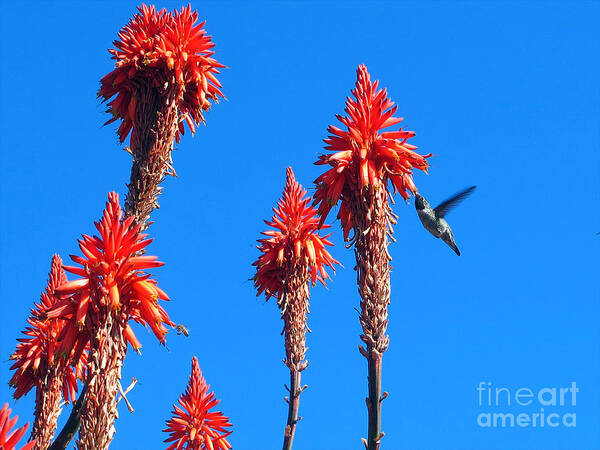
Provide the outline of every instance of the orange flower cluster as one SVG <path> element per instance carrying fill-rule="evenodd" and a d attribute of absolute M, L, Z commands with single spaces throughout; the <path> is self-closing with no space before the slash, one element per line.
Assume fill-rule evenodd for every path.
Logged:
<path fill-rule="evenodd" d="M 102 78 L 98 96 L 105 101 L 117 95 L 109 104 L 108 112 L 114 116 L 107 124 L 119 119 L 123 120 L 117 132 L 122 143 L 131 130 L 135 134 L 136 124 L 137 89 L 141 86 L 148 84 L 160 89 L 167 85 L 177 86 L 177 103 L 181 118 L 185 120 L 194 134 L 196 125 L 204 121 L 202 110 L 208 110 L 211 105 L 210 100 L 215 101 L 224 96 L 220 90 L 221 85 L 215 76 L 224 66 L 212 58 L 214 45 L 203 27 L 205 22 L 197 24 L 198 12 L 192 12 L 190 5 L 180 11 L 168 12 L 164 9 L 157 12 L 154 6 L 147 6 L 143 4 L 127 25 L 121 29 L 118 40 L 113 42 L 116 48 L 109 50 L 116 62 L 116 68 L 111 72 Z M 176 137 L 177 143 L 184 132 L 183 122 L 180 122 Z"/>
<path fill-rule="evenodd" d="M 21 427 L 12 431 L 11 430 L 18 420 L 18 416 L 16 416 L 12 419 L 10 419 L 11 409 L 8 408 L 8 404 L 5 404 L 0 411 L 0 450 L 16 450 L 16 446 L 19 440 L 20 440 L 27 430 L 29 425 L 28 423 Z M 33 448 L 35 444 L 35 441 L 31 441 L 21 448 L 21 450 L 29 450 Z"/>
<path fill-rule="evenodd" d="M 35 304 L 27 321 L 29 325 L 23 333 L 26 337 L 18 339 L 18 344 L 15 352 L 11 355 L 11 359 L 15 361 L 10 370 L 16 370 L 9 384 L 16 389 L 14 395 L 17 399 L 26 394 L 35 386 L 40 387 L 44 377 L 50 367 L 56 364 L 56 351 L 60 344 L 59 337 L 65 324 L 64 320 L 41 320 L 40 316 L 57 302 L 54 290 L 68 281 L 62 266 L 62 260 L 58 255 L 54 255 L 52 259 L 48 282 L 45 290 L 41 295 L 40 302 Z M 72 361 L 75 368 L 64 365 L 62 389 L 65 401 L 69 402 L 74 400 L 77 389 L 77 379 L 82 377 L 86 361 L 85 352 L 78 360 Z"/>
<path fill-rule="evenodd" d="M 329 253 L 325 247 L 333 245 L 327 238 L 331 235 L 319 236 L 319 228 L 324 229 L 330 227 L 326 225 L 320 226 L 316 210 L 309 205 L 313 198 L 306 197 L 306 191 L 295 179 L 292 169 L 287 167 L 287 179 L 282 199 L 278 201 L 277 208 L 272 208 L 275 214 L 271 221 L 264 222 L 275 229 L 261 232 L 268 237 L 258 240 L 259 244 L 258 248 L 262 253 L 257 261 L 253 264 L 258 268 L 254 280 L 259 295 L 265 292 L 267 299 L 281 293 L 289 264 L 294 261 L 299 261 L 308 265 L 313 286 L 318 279 L 323 285 L 329 276 L 325 269 L 325 265 L 335 270 L 333 264 L 339 264 Z"/>
<path fill-rule="evenodd" d="M 100 235 L 91 237 L 84 234 L 78 243 L 84 257 L 71 255 L 71 259 L 83 267 L 64 266 L 64 270 L 83 277 L 63 284 L 54 291 L 61 299 L 45 312 L 48 319 L 60 318 L 66 320 L 60 350 L 73 358 L 77 358 L 85 347 L 97 324 L 102 322 L 101 317 L 109 310 L 120 312 L 122 318 L 126 321 L 132 319 L 137 322 L 148 326 L 163 345 L 167 331 L 165 325 L 174 326 L 167 313 L 158 303 L 158 299 L 169 300 L 168 296 L 157 286 L 157 282 L 144 273 L 145 269 L 158 267 L 164 265 L 154 256 L 138 256 L 139 252 L 152 242 L 152 239 L 146 239 L 147 235 L 139 233 L 140 225 L 132 225 L 133 217 L 122 220 L 123 215 L 117 193 L 109 193 L 108 200 L 101 221 L 94 223 Z M 141 347 L 128 322 L 124 330 L 124 337 L 137 352 Z"/>
<path fill-rule="evenodd" d="M 340 198 L 342 202 L 338 215 L 347 238 L 349 231 L 353 226 L 352 210 L 348 200 L 358 196 L 366 186 L 371 186 L 375 189 L 387 189 L 389 179 L 395 191 L 406 199 L 417 190 L 412 179 L 412 168 L 427 171 L 428 165 L 426 159 L 432 155 L 421 155 L 415 152 L 417 147 L 406 142 L 416 134 L 412 131 L 406 131 L 401 128 L 397 131 L 380 132 L 380 130 L 400 123 L 403 119 L 394 117 L 397 107 L 388 97 L 385 89 L 378 89 L 378 81 L 371 82 L 366 66 L 360 65 L 357 71 L 357 80 L 355 88 L 351 91 L 354 98 L 347 98 L 345 111 L 347 116 L 335 115 L 346 127 L 346 131 L 331 125 L 328 129 L 330 135 L 325 141 L 327 150 L 332 150 L 332 154 L 321 155 L 315 164 L 333 166 L 316 179 L 317 189 L 315 195 L 315 200 L 322 223 Z"/>
<path fill-rule="evenodd" d="M 192 371 L 187 389 L 178 401 L 181 407 L 174 405 L 173 417 L 166 422 L 167 427 L 164 431 L 172 435 L 163 442 L 174 442 L 166 450 L 181 449 L 195 450 L 206 449 L 219 449 L 223 450 L 232 448 L 226 438 L 232 433 L 225 428 L 233 426 L 222 412 L 208 412 L 220 402 L 215 397 L 214 393 L 208 393 L 209 388 L 201 373 L 197 357 L 192 358 Z"/>

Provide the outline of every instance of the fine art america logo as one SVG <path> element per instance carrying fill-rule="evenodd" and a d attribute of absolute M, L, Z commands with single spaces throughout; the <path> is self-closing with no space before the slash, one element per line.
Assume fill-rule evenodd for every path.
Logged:
<path fill-rule="evenodd" d="M 477 417 L 477 424 L 484 428 L 539 427 L 576 427 L 576 415 L 575 410 L 577 393 L 580 391 L 575 382 L 571 382 L 569 386 L 557 387 L 545 387 L 538 389 L 532 389 L 528 387 L 509 388 L 505 387 L 497 387 L 488 381 L 481 381 L 476 389 L 478 396 L 479 413 Z"/>

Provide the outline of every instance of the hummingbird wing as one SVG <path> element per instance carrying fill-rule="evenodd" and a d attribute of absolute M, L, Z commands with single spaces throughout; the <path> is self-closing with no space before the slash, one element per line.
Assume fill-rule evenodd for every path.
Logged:
<path fill-rule="evenodd" d="M 444 218 L 449 211 L 456 206 L 469 195 L 470 195 L 477 186 L 472 186 L 468 188 L 461 191 L 452 197 L 446 200 L 436 207 L 434 210 L 436 217 L 440 218 Z"/>

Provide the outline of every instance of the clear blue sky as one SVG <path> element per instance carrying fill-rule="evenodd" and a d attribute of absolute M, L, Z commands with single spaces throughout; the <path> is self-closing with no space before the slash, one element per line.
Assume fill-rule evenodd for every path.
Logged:
<path fill-rule="evenodd" d="M 284 186 L 285 166 L 292 165 L 300 182 L 309 188 L 323 168 L 312 164 L 322 150 L 322 140 L 354 84 L 356 65 L 363 63 L 390 93 L 422 153 L 432 152 L 430 175 L 416 174 L 415 184 L 434 204 L 467 185 L 478 184 L 477 191 L 448 217 L 463 255 L 459 257 L 420 226 L 412 203 L 397 202 L 396 242 L 390 246 L 393 259 L 390 346 L 384 357 L 383 388 L 391 393 L 383 405 L 383 449 L 558 449 L 600 449 L 600 294 L 598 289 L 600 136 L 598 2 L 580 2 L 250 3 L 195 2 L 216 44 L 217 58 L 229 67 L 221 77 L 228 100 L 214 107 L 194 138 L 186 134 L 173 157 L 179 178 L 168 178 L 151 233 L 155 240 L 150 250 L 167 264 L 153 273 L 173 300 L 167 306 L 172 318 L 189 326 L 191 337 L 169 336 L 167 351 L 142 329 L 138 329 L 144 355 L 128 354 L 123 376 L 141 381 L 129 396 L 136 413 L 122 409 L 113 449 L 162 449 L 164 421 L 188 380 L 192 355 L 197 355 L 207 380 L 222 401 L 219 407 L 235 425 L 231 441 L 236 449 L 279 449 L 285 417 L 282 325 L 275 303 L 256 298 L 250 279 L 257 252 L 254 244 Z M 23 420 L 32 420 L 34 394 L 15 402 L 7 385 L 10 376 L 8 359 L 32 303 L 44 287 L 52 253 L 80 253 L 75 242 L 81 233 L 92 233 L 109 191 L 126 192 L 131 157 L 119 147 L 114 126 L 102 126 L 107 117 L 96 96 L 100 78 L 113 67 L 106 49 L 135 10 L 136 2 L 86 3 L 4 2 L 2 9 L 1 119 L 0 326 L 0 404 L 7 400 Z M 354 309 L 358 304 L 352 251 L 344 248 L 338 222 L 334 227 L 334 256 L 344 264 L 326 290 L 319 286 L 312 290 L 308 357 L 311 361 L 303 379 L 310 387 L 303 394 L 295 449 L 356 449 L 366 432 L 366 362 L 357 350 L 360 328 Z M 545 407 L 545 413 L 577 413 L 576 427 L 481 428 L 476 422 L 480 412 L 536 413 L 541 405 L 479 407 L 477 385 L 488 381 L 511 390 L 567 387 L 577 382 L 577 406 Z M 179 8 L 178 2 L 161 2 L 158 7 Z"/>

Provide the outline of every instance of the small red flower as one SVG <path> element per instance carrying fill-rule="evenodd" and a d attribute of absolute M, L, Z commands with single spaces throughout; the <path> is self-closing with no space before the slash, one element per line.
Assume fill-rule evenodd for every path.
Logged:
<path fill-rule="evenodd" d="M 366 186 L 371 186 L 375 189 L 388 189 L 388 180 L 392 184 L 394 192 L 398 192 L 405 199 L 417 191 L 412 179 L 413 167 L 425 171 L 428 166 L 427 159 L 431 154 L 421 155 L 415 152 L 417 147 L 406 142 L 416 134 L 412 131 L 406 131 L 401 128 L 397 131 L 379 132 L 383 129 L 400 123 L 403 119 L 394 117 L 397 107 L 388 97 L 386 90 L 378 90 L 378 81 L 372 82 L 366 67 L 362 65 L 358 67 L 356 87 L 352 91 L 354 98 L 347 98 L 345 111 L 349 116 L 335 115 L 346 127 L 346 131 L 331 125 L 328 129 L 330 135 L 325 141 L 327 149 L 335 153 L 320 156 L 317 165 L 331 165 L 330 169 L 316 179 L 317 188 L 314 199 L 323 222 L 330 211 L 341 197 L 342 201 L 338 215 L 342 223 L 345 239 L 353 226 L 352 209 L 349 204 L 349 199 L 358 196 Z"/>
<path fill-rule="evenodd" d="M 17 370 L 10 381 L 10 385 L 16 388 L 14 395 L 17 399 L 26 394 L 35 386 L 40 387 L 50 366 L 57 364 L 56 351 L 60 344 L 59 337 L 65 325 L 65 321 L 60 319 L 48 320 L 41 320 L 40 317 L 44 311 L 53 306 L 58 299 L 54 294 L 54 289 L 67 282 L 67 278 L 62 266 L 62 260 L 58 255 L 54 255 L 52 259 L 48 282 L 45 290 L 41 295 L 40 302 L 35 304 L 27 321 L 30 326 L 25 329 L 24 333 L 26 337 L 18 339 L 19 343 L 15 351 L 10 358 L 15 361 L 10 370 Z M 65 364 L 62 387 L 64 400 L 68 402 L 74 400 L 77 389 L 77 375 L 82 371 L 85 364 L 85 353 L 81 358 L 75 361 L 76 369 Z"/>
<path fill-rule="evenodd" d="M 166 325 L 174 326 L 166 312 L 158 303 L 158 299 L 169 300 L 168 296 L 163 292 L 144 270 L 162 266 L 155 256 L 139 256 L 139 252 L 152 242 L 152 239 L 146 239 L 147 235 L 139 233 L 140 225 L 132 225 L 133 217 L 122 220 L 123 216 L 117 193 L 109 193 L 105 211 L 100 222 L 94 223 L 100 235 L 92 237 L 85 235 L 78 242 L 84 257 L 71 255 L 71 259 L 83 267 L 64 266 L 65 270 L 82 277 L 62 285 L 55 290 L 55 294 L 61 296 L 61 300 L 45 312 L 47 318 L 62 318 L 69 323 L 63 328 L 61 350 L 72 357 L 79 355 L 87 343 L 97 324 L 102 323 L 102 317 L 108 310 L 117 311 L 126 322 L 131 319 L 149 327 L 161 343 L 165 343 Z M 123 332 L 126 339 L 137 352 L 141 346 L 128 323 Z"/>
<path fill-rule="evenodd" d="M 287 167 L 287 179 L 282 198 L 273 210 L 275 214 L 271 221 L 264 222 L 275 229 L 263 232 L 268 238 L 260 239 L 258 248 L 262 253 L 259 258 L 253 265 L 257 266 L 257 272 L 254 278 L 255 286 L 258 290 L 258 295 L 265 292 L 267 299 L 281 293 L 289 264 L 293 261 L 302 261 L 309 267 L 310 276 L 313 284 L 318 280 L 324 284 L 328 276 L 325 265 L 335 270 L 333 264 L 339 264 L 329 253 L 325 247 L 333 245 L 327 238 L 331 235 L 319 236 L 319 229 L 327 229 L 328 225 L 320 226 L 316 209 L 310 206 L 312 198 L 306 197 L 306 192 L 302 186 L 296 182 L 292 169 Z"/>
<path fill-rule="evenodd" d="M 202 376 L 197 357 L 192 358 L 192 371 L 187 389 L 184 394 L 180 396 L 179 403 L 181 407 L 174 405 L 173 417 L 166 422 L 167 427 L 164 431 L 172 435 L 163 442 L 174 442 L 166 450 L 181 449 L 195 450 L 204 449 L 228 449 L 232 448 L 226 438 L 232 433 L 225 428 L 233 426 L 222 412 L 208 412 L 220 402 L 215 397 L 214 393 L 208 393 L 209 387 Z"/>
<path fill-rule="evenodd" d="M 220 90 L 221 85 L 215 76 L 223 66 L 212 57 L 214 44 L 203 28 L 205 22 L 197 24 L 198 12 L 192 12 L 191 5 L 171 13 L 163 9 L 157 12 L 154 6 L 147 6 L 143 4 L 127 25 L 121 29 L 118 40 L 113 42 L 116 49 L 109 50 L 116 63 L 116 68 L 101 79 L 101 87 L 98 95 L 105 101 L 117 95 L 109 104 L 108 112 L 114 116 L 107 124 L 119 119 L 123 120 L 117 132 L 122 143 L 132 129 L 135 134 L 136 126 L 136 109 L 138 102 L 137 92 L 140 86 L 148 85 L 160 88 L 170 85 L 177 87 L 177 102 L 181 120 L 185 119 L 193 134 L 196 125 L 204 121 L 202 110 L 208 110 L 211 105 L 210 100 L 215 101 L 224 96 Z M 184 131 L 183 122 L 180 122 L 176 140 Z"/>
<path fill-rule="evenodd" d="M 18 416 L 16 416 L 12 419 L 10 419 L 11 409 L 8 408 L 8 404 L 5 404 L 0 411 L 0 450 L 16 450 L 16 446 L 18 442 L 27 431 L 29 424 L 28 423 L 21 427 L 12 431 L 11 430 L 18 420 Z M 32 441 L 21 447 L 21 450 L 29 450 L 34 447 L 36 441 Z"/>

